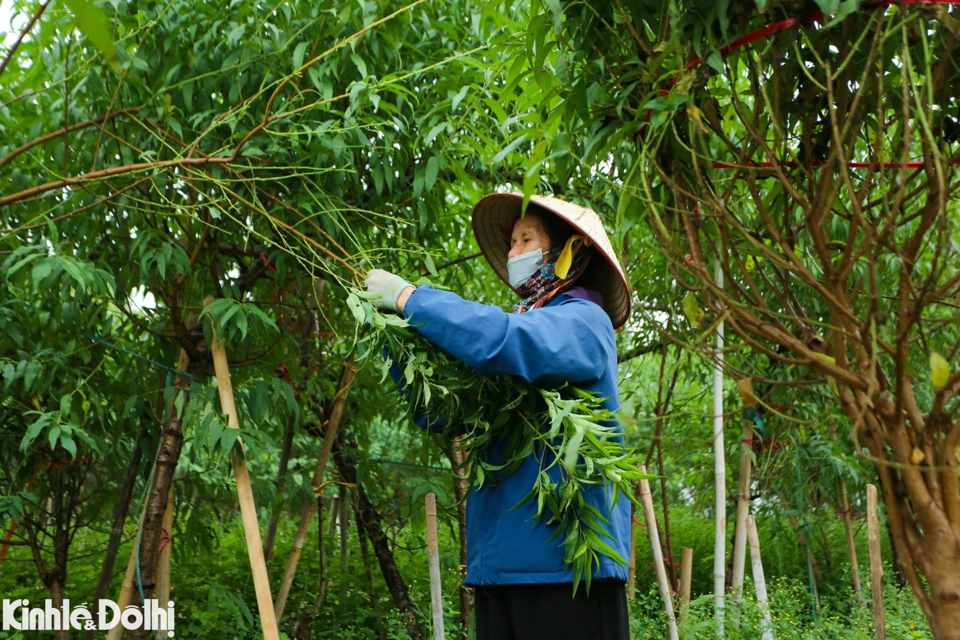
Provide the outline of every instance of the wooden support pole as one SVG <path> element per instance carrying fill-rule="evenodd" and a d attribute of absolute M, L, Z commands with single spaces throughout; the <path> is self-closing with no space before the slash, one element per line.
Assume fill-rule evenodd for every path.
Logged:
<path fill-rule="evenodd" d="M 317 508 L 315 501 L 308 501 L 304 506 L 302 510 L 298 529 L 282 583 L 280 587 L 274 607 L 277 620 L 281 620 L 295 574 L 297 564 L 299 560 L 312 517 Z M 321 527 L 324 523 L 319 523 Z"/>
<path fill-rule="evenodd" d="M 240 457 L 234 448 L 231 454 L 248 553 L 252 571 L 262 629 L 265 640 L 279 640 L 279 632 L 265 561 L 252 488 L 248 469 L 244 458 Z M 228 416 L 228 428 L 239 429 L 239 423 L 224 344 L 213 331 L 212 353 L 222 410 Z M 242 451 L 242 439 L 238 437 L 238 441 Z"/>
<path fill-rule="evenodd" d="M 436 495 L 431 492 L 426 495 L 425 499 L 428 557 L 431 594 L 431 601 L 434 635 L 434 640 L 444 640 L 445 636 L 444 629 L 444 620 L 439 557 L 436 502 Z"/>
<path fill-rule="evenodd" d="M 170 600 L 170 588 L 172 549 L 173 514 L 174 510 L 174 482 L 171 481 L 168 493 L 168 499 L 162 522 L 162 533 L 161 542 L 163 546 L 159 553 L 157 570 L 158 582 L 157 599 L 160 607 L 167 607 Z M 157 637 L 164 637 L 163 633 L 169 630 L 162 624 L 157 628 L 160 633 Z"/>
<path fill-rule="evenodd" d="M 648 480 L 640 479 L 640 495 L 644 510 L 650 544 L 653 557 L 653 563 L 664 605 L 668 626 L 668 634 L 669 640 L 678 640 L 679 636 L 674 611 L 672 596 L 672 591 L 668 582 L 658 532 L 658 527 Z M 645 466 L 639 466 L 640 471 L 645 474 L 646 470 Z"/>
<path fill-rule="evenodd" d="M 867 510 L 869 549 L 873 604 L 875 631 L 877 640 L 887 640 L 882 589 L 882 576 L 883 572 L 882 565 L 878 518 L 877 513 L 877 490 L 875 485 L 867 484 Z"/>
<path fill-rule="evenodd" d="M 686 547 L 682 549 L 681 568 L 679 607 L 679 620 L 681 625 L 685 623 L 687 614 L 688 604 L 690 600 L 692 570 L 693 548 Z"/>
<path fill-rule="evenodd" d="M 865 601 L 861 586 L 856 548 L 852 528 L 851 515 L 845 483 L 842 479 L 840 482 L 841 496 L 841 505 L 843 512 L 843 517 L 845 533 L 852 576 L 852 582 L 854 590 L 858 599 L 857 605 Z"/>
<path fill-rule="evenodd" d="M 763 569 L 759 542 L 759 538 L 754 516 L 750 515 L 746 519 L 745 525 L 749 543 L 752 569 L 758 605 L 761 610 L 761 634 L 762 640 L 773 640 L 773 634 L 768 597 Z"/>

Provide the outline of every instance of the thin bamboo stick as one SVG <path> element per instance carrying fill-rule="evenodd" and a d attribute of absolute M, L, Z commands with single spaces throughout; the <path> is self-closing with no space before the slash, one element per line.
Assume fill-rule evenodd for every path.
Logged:
<path fill-rule="evenodd" d="M 341 484 L 340 489 L 339 514 L 340 528 L 339 534 L 340 552 L 340 567 L 339 579 L 340 583 L 339 588 L 341 603 L 345 600 L 347 594 L 348 580 L 347 562 L 348 544 L 349 520 L 349 490 L 347 486 Z"/>
<path fill-rule="evenodd" d="M 145 512 L 144 510 L 141 514 L 134 537 L 134 544 L 128 562 L 121 587 L 120 593 L 116 601 L 120 611 L 124 611 L 126 607 L 132 603 L 134 592 L 134 580 L 137 563 L 137 546 Z M 121 640 L 124 633 L 123 625 L 118 620 L 116 625 L 107 631 L 107 640 Z"/>
<path fill-rule="evenodd" d="M 382 615 L 376 588 L 376 583 L 371 564 L 371 560 L 369 554 L 367 536 L 360 522 L 359 507 L 359 492 L 354 492 L 353 506 L 354 520 L 357 526 L 358 539 L 360 543 L 361 556 L 369 588 L 369 592 L 371 607 L 374 614 L 377 627 L 377 633 L 380 640 L 386 640 L 386 630 L 383 624 Z"/>
<path fill-rule="evenodd" d="M 679 605 L 679 621 L 682 626 L 686 621 L 688 606 L 690 599 L 692 572 L 693 549 L 688 547 L 682 549 L 680 590 Z"/>
<path fill-rule="evenodd" d="M 846 539 L 851 568 L 853 588 L 858 598 L 858 605 L 864 601 L 860 579 L 858 561 L 850 514 L 850 510 L 845 482 L 841 479 L 840 483 L 841 495 L 841 502 Z"/>
<path fill-rule="evenodd" d="M 724 609 L 726 521 L 726 469 L 723 430 L 723 369 L 724 322 L 720 321 L 717 326 L 715 360 L 713 374 L 713 436 L 715 488 L 715 537 L 713 574 L 714 578 L 714 605 L 717 622 L 717 638 L 724 638 Z M 723 274 L 719 260 L 715 260 L 716 282 L 719 288 L 723 288 Z"/>
<path fill-rule="evenodd" d="M 745 569 L 747 534 L 746 529 L 746 519 L 749 514 L 750 502 L 749 498 L 752 468 L 752 446 L 749 441 L 753 438 L 752 422 L 745 419 L 742 424 L 736 523 L 732 562 L 733 564 L 731 586 L 733 601 L 734 626 L 739 627 L 738 605 L 741 598 Z M 740 397 L 745 410 L 754 409 L 756 404 L 752 386 L 752 378 L 747 377 L 738 381 Z"/>
<path fill-rule="evenodd" d="M 877 490 L 874 484 L 867 484 L 867 510 L 869 549 L 874 617 L 875 631 L 877 640 L 886 640 L 887 636 L 885 625 L 885 618 L 882 588 L 882 574 L 883 574 L 877 510 Z"/>
<path fill-rule="evenodd" d="M 284 577 L 280 587 L 274 607 L 277 620 L 281 620 L 295 574 L 297 564 L 299 560 L 312 517 L 317 508 L 316 502 L 312 500 L 306 503 L 301 512 L 300 522 L 291 553 L 291 558 L 288 562 Z"/>
<path fill-rule="evenodd" d="M 159 587 L 158 592 L 158 606 L 167 607 L 170 600 L 170 588 L 172 548 L 173 515 L 174 509 L 174 482 L 172 480 L 168 492 L 168 499 L 162 522 L 162 526 L 168 538 L 158 557 L 158 567 L 157 571 Z M 158 628 L 159 633 L 169 631 L 162 622 Z"/>
<path fill-rule="evenodd" d="M 630 528 L 630 555 L 628 571 L 627 592 L 627 599 L 635 599 L 636 577 L 636 546 L 635 541 L 637 525 L 634 521 L 636 506 L 631 501 L 630 510 L 631 517 Z"/>
<path fill-rule="evenodd" d="M 746 531 L 749 541 L 752 569 L 758 605 L 761 609 L 761 634 L 762 640 L 774 640 L 767 592 L 760 551 L 759 538 L 754 516 L 750 515 L 745 519 Z"/>
<path fill-rule="evenodd" d="M 335 435 L 338 429 L 347 395 L 357 370 L 353 363 L 344 363 L 344 369 L 341 378 L 339 388 L 334 398 L 321 449 L 311 482 L 316 500 L 322 500 L 323 478 Z M 296 573 L 303 545 L 301 533 L 305 536 L 314 512 L 305 508 L 301 515 L 297 538 L 299 544 L 295 541 L 287 566 L 281 591 L 283 598 L 277 597 L 277 620 L 281 617 L 289 591 Z M 339 512 L 336 502 L 337 497 L 333 496 L 330 506 L 330 517 L 327 534 L 331 534 Z M 324 527 L 322 519 L 317 526 Z M 287 593 L 282 592 L 285 585 Z"/>
<path fill-rule="evenodd" d="M 255 588 L 262 629 L 265 640 L 279 640 L 279 632 L 271 595 L 253 493 L 248 469 L 244 458 L 240 457 L 234 448 L 231 453 L 238 494 L 238 497 Z M 222 409 L 228 417 L 228 428 L 240 429 L 224 344 L 213 331 L 212 353 Z M 242 449 L 242 439 L 238 437 L 238 441 Z"/>
<path fill-rule="evenodd" d="M 433 618 L 434 640 L 445 640 L 442 594 L 438 542 L 436 499 L 435 494 L 431 492 L 426 495 L 425 500 L 427 535 L 428 558 L 431 592 L 431 605 Z"/>
<path fill-rule="evenodd" d="M 678 640 L 679 636 L 674 611 L 672 596 L 672 591 L 668 582 L 658 532 L 658 527 L 648 480 L 640 479 L 640 496 L 644 509 L 649 539 L 653 558 L 653 562 L 667 619 L 669 640 Z M 646 473 L 646 468 L 642 464 L 639 468 L 642 473 Z"/>

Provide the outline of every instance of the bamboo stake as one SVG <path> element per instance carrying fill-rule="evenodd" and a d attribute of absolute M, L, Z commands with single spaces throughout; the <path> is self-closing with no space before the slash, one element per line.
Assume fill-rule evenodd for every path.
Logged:
<path fill-rule="evenodd" d="M 713 571 L 714 577 L 714 605 L 717 622 L 717 638 L 724 638 L 724 605 L 726 521 L 726 473 L 723 431 L 723 362 L 724 322 L 719 321 L 716 332 L 716 348 L 713 375 L 713 432 L 715 491 L 715 530 L 714 563 Z M 719 288 L 723 288 L 723 274 L 719 260 L 715 260 L 716 282 Z"/>
<path fill-rule="evenodd" d="M 767 592 L 760 551 L 759 538 L 754 516 L 749 515 L 745 521 L 746 531 L 749 541 L 752 569 L 758 604 L 761 609 L 762 616 L 761 621 L 761 634 L 762 640 L 774 640 Z"/>
<path fill-rule="evenodd" d="M 853 588 L 858 598 L 858 605 L 864 601 L 860 579 L 858 561 L 850 514 L 850 510 L 845 482 L 841 479 L 840 483 L 841 495 L 841 504 L 843 511 L 843 518 L 847 545 L 851 568 Z"/>
<path fill-rule="evenodd" d="M 436 500 L 435 493 L 427 493 L 425 500 L 428 556 L 430 581 L 431 589 L 431 603 L 433 618 L 434 640 L 444 640 L 444 622 L 438 544 Z"/>
<path fill-rule="evenodd" d="M 291 553 L 291 558 L 287 566 L 274 607 L 277 620 L 281 620 L 295 574 L 296 568 L 312 518 L 317 506 L 315 501 L 309 501 L 304 506 L 301 512 L 300 522 Z"/>
<path fill-rule="evenodd" d="M 265 640 L 279 640 L 279 632 L 271 595 L 253 493 L 248 469 L 244 458 L 240 457 L 234 448 L 231 454 L 249 558 L 251 565 L 262 629 Z M 228 428 L 239 429 L 239 424 L 227 359 L 224 345 L 217 335 L 214 328 L 213 335 L 212 353 L 222 409 L 228 417 Z M 238 441 L 242 449 L 242 439 L 238 436 Z M 211 299 L 206 299 L 205 305 L 209 303 Z"/>
<path fill-rule="evenodd" d="M 681 569 L 680 593 L 679 602 L 679 621 L 682 626 L 686 621 L 688 606 L 690 599 L 692 572 L 692 568 L 693 548 L 682 548 Z"/>
<path fill-rule="evenodd" d="M 172 538 L 174 503 L 174 484 L 172 480 L 168 492 L 168 499 L 162 522 L 162 527 L 167 533 L 168 539 L 158 557 L 158 567 L 157 571 L 159 587 L 158 592 L 158 606 L 167 607 L 170 600 L 170 587 L 172 548 Z M 165 632 L 169 629 L 162 623 L 158 628 L 158 632 Z"/>
<path fill-rule="evenodd" d="M 678 640 L 678 630 L 674 612 L 671 587 L 668 582 L 659 538 L 658 527 L 648 480 L 640 479 L 640 495 L 644 509 L 649 539 L 653 558 L 653 562 L 668 623 L 668 630 L 669 640 Z M 639 468 L 642 473 L 646 473 L 646 467 L 642 465 Z"/>
<path fill-rule="evenodd" d="M 752 447 L 749 442 L 753 437 L 751 421 L 744 420 L 742 424 L 741 451 L 739 470 L 737 509 L 733 555 L 733 566 L 731 586 L 733 601 L 734 626 L 739 627 L 739 602 L 741 598 L 745 569 L 747 535 L 746 520 L 749 514 L 752 465 Z M 754 409 L 756 404 L 752 388 L 752 378 L 748 377 L 737 381 L 744 409 Z"/>
<path fill-rule="evenodd" d="M 877 510 L 877 490 L 874 484 L 867 484 L 867 510 L 869 549 L 874 617 L 875 631 L 878 640 L 887 640 L 882 589 L 882 574 L 883 574 Z"/>

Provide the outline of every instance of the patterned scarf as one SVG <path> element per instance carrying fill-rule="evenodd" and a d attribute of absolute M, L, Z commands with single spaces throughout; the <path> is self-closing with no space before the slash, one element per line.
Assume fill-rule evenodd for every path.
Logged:
<path fill-rule="evenodd" d="M 595 252 L 585 246 L 583 241 L 576 241 L 583 236 L 572 238 L 556 261 L 545 264 L 540 271 L 529 278 L 517 291 L 523 299 L 513 305 L 513 313 L 522 313 L 542 306 L 558 294 L 567 289 L 582 275 Z M 565 277 L 561 277 L 557 272 L 563 272 L 563 266 L 568 266 Z M 576 248 L 571 247 L 574 243 L 579 244 Z M 557 263 L 561 265 L 558 269 Z"/>

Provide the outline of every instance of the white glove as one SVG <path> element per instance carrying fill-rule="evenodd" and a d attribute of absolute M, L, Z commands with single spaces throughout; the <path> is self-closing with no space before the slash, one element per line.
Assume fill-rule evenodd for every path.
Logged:
<path fill-rule="evenodd" d="M 398 300 L 403 291 L 412 285 L 401 277 L 382 269 L 373 269 L 368 272 L 365 282 L 366 289 L 371 292 L 377 292 L 382 294 L 382 300 L 370 300 L 371 305 L 375 308 L 399 313 Z"/>

